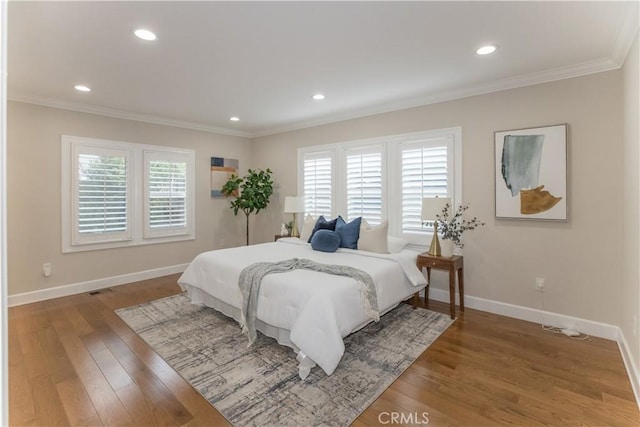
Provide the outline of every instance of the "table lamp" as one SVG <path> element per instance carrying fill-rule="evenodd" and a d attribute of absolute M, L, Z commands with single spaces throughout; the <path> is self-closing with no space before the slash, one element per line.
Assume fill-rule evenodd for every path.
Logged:
<path fill-rule="evenodd" d="M 421 219 L 424 222 L 433 222 L 434 226 L 433 236 L 428 254 L 434 256 L 440 256 L 441 252 L 440 243 L 438 237 L 438 231 L 436 217 L 438 215 L 442 215 L 442 211 L 446 204 L 450 204 L 451 200 L 449 197 L 435 197 L 423 198 L 422 202 Z"/>
<path fill-rule="evenodd" d="M 296 217 L 297 213 L 305 211 L 304 197 L 294 196 L 288 196 L 285 198 L 284 211 L 286 213 L 293 213 L 293 224 L 291 237 L 300 237 L 297 229 L 297 219 Z"/>

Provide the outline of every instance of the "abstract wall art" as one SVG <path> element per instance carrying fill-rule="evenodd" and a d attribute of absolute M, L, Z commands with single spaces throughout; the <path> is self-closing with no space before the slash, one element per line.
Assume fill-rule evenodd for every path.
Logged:
<path fill-rule="evenodd" d="M 239 166 L 239 160 L 235 159 L 229 159 L 218 157 L 211 157 L 211 198 L 220 198 L 225 197 L 222 193 L 222 187 L 233 174 L 238 174 Z"/>
<path fill-rule="evenodd" d="M 496 219 L 529 219 L 567 221 L 567 124 L 535 128 L 495 132 L 495 199 Z"/>

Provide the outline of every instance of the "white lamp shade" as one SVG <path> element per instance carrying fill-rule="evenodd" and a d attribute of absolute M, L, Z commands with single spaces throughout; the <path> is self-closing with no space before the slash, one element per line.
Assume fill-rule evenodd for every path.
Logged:
<path fill-rule="evenodd" d="M 422 202 L 421 219 L 423 221 L 433 221 L 436 219 L 436 215 L 441 215 L 442 211 L 446 204 L 451 202 L 451 199 L 448 197 L 434 197 L 430 198 L 423 198 Z"/>
<path fill-rule="evenodd" d="M 288 196 L 285 198 L 284 211 L 286 213 L 295 213 L 304 212 L 305 208 L 304 197 L 292 196 Z"/>

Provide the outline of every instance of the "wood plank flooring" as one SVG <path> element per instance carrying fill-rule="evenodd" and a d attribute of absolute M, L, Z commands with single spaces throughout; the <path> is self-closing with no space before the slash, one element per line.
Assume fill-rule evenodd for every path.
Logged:
<path fill-rule="evenodd" d="M 468 309 L 447 331 L 355 421 L 354 426 L 395 425 L 399 422 L 440 426 L 553 425 L 640 426 L 640 416 L 616 342 L 595 338 L 582 342 L 542 331 L 540 325 Z M 34 425 L 46 426 L 67 425 L 95 426 L 102 425 L 164 425 L 219 426 L 229 425 L 221 415 L 114 314 L 113 310 L 180 293 L 176 275 L 116 287 L 96 295 L 83 294 L 16 307 L 9 309 L 9 418 L 11 426 Z M 447 313 L 448 305 L 431 301 L 430 309 Z"/>

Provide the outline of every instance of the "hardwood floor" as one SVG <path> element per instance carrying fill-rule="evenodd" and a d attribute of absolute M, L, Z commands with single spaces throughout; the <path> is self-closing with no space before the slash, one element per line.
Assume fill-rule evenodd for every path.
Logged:
<path fill-rule="evenodd" d="M 528 426 L 543 425 L 592 425 L 639 426 L 640 417 L 616 342 L 595 338 L 584 342 L 542 331 L 539 325 L 468 309 L 465 313 L 388 389 L 355 421 L 354 426 L 392 425 L 391 420 L 437 425 L 493 426 L 503 424 Z M 87 425 L 169 425 L 210 426 L 229 425 L 221 415 L 114 314 L 112 310 L 179 293 L 175 275 L 116 287 L 96 295 L 83 294 L 16 307 L 9 309 L 9 425 Z M 449 305 L 431 302 L 430 309 L 447 313 Z"/>

